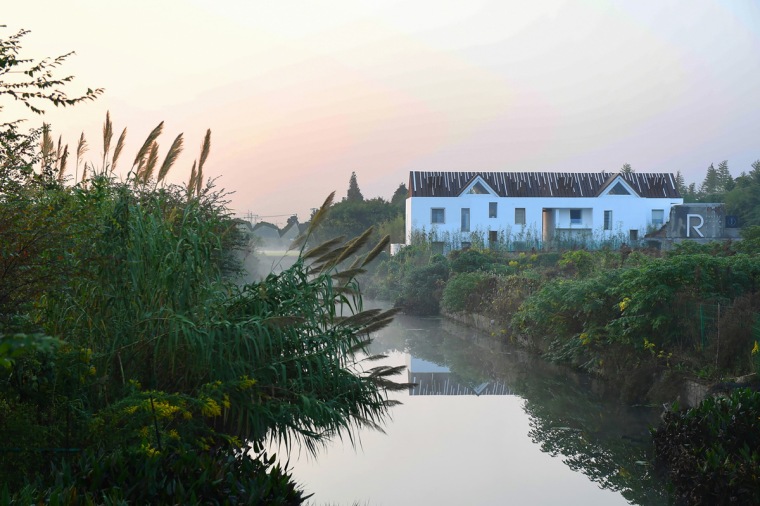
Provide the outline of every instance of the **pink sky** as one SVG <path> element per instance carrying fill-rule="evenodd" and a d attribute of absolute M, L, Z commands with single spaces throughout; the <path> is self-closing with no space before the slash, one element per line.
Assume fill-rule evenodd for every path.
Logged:
<path fill-rule="evenodd" d="M 25 57 L 43 57 L 76 51 L 63 70 L 76 76 L 71 92 L 102 86 L 107 92 L 94 103 L 48 112 L 44 119 L 73 146 L 83 130 L 91 146 L 88 159 L 97 160 L 102 154 L 100 134 L 106 111 L 110 111 L 117 131 L 129 127 L 124 160 L 131 159 L 150 130 L 162 120 L 166 122 L 161 142 L 161 157 L 178 133 L 185 132 L 185 150 L 169 180 L 185 181 L 207 128 L 212 129 L 212 149 L 206 173 L 219 177 L 218 185 L 232 191 L 230 207 L 241 215 L 250 212 L 280 223 L 295 212 L 303 222 L 333 189 L 342 198 L 353 170 L 365 197 L 389 197 L 411 170 L 556 171 L 612 171 L 629 162 L 637 172 L 682 170 L 687 180 L 700 182 L 708 165 L 727 159 L 735 177 L 760 156 L 760 4 L 754 0 L 711 1 L 627 0 L 466 1 L 383 1 L 135 0 L 128 2 L 31 0 L 2 6 L 3 35 L 25 28 L 33 31 L 24 39 Z M 2 119 L 11 118 L 18 110 L 6 106 Z M 30 117 L 30 127 L 43 119 Z"/>

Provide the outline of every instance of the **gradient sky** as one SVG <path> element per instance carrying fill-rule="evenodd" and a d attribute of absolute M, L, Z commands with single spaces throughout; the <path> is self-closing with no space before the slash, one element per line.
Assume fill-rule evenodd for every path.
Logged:
<path fill-rule="evenodd" d="M 333 189 L 343 198 L 353 170 L 365 197 L 389 197 L 411 170 L 554 171 L 614 171 L 629 162 L 637 172 L 681 170 L 688 182 L 700 182 L 708 165 L 727 159 L 734 177 L 760 156 L 760 1 L 593 0 L 407 1 L 173 0 L 116 2 L 103 0 L 28 0 L 3 4 L 0 16 L 4 37 L 23 27 L 32 31 L 24 40 L 24 56 L 37 58 L 75 51 L 63 71 L 76 76 L 71 93 L 100 86 L 107 90 L 97 102 L 49 112 L 43 118 L 73 146 L 83 131 L 91 146 L 88 158 L 95 162 L 102 154 L 101 127 L 108 110 L 118 132 L 128 126 L 127 146 L 122 162 L 125 171 L 150 130 L 164 119 L 161 158 L 177 134 L 185 132 L 185 150 L 169 180 L 186 181 L 207 127 L 212 130 L 212 151 L 205 171 L 232 192 L 230 207 L 241 215 L 250 212 L 282 224 L 294 212 L 303 222 Z M 4 108 L 3 120 L 18 114 L 13 107 Z M 30 126 L 39 125 L 41 118 L 31 117 Z"/>

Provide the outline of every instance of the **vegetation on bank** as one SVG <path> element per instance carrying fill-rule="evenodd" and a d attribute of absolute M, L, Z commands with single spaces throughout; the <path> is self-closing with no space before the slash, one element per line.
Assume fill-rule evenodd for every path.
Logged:
<path fill-rule="evenodd" d="M 672 410 L 664 415 L 662 424 L 652 432 L 656 454 L 656 461 L 667 475 L 672 486 L 671 495 L 677 504 L 760 504 L 760 432 L 757 427 L 760 416 L 760 392 L 740 387 L 726 396 L 706 398 L 698 407 L 686 411 Z"/>
<path fill-rule="evenodd" d="M 0 448 L 0 503 L 161 503 L 300 504 L 306 497 L 277 457 L 264 451 L 267 441 L 280 441 L 288 450 L 299 443 L 312 452 L 333 436 L 353 437 L 358 427 L 380 427 L 393 404 L 386 392 L 400 386 L 390 380 L 397 369 L 373 366 L 367 352 L 371 332 L 389 323 L 394 311 L 364 310 L 355 277 L 389 240 L 364 253 L 370 234 L 308 247 L 299 240 L 300 256 L 293 266 L 253 284 L 239 284 L 235 250 L 240 244 L 239 230 L 225 206 L 224 195 L 202 176 L 211 143 L 209 131 L 186 185 L 168 185 L 165 179 L 183 145 L 178 135 L 161 162 L 157 142 L 163 124 L 156 127 L 140 149 L 124 182 L 112 176 L 122 151 L 126 129 L 112 147 L 113 126 L 108 116 L 103 129 L 103 162 L 81 165 L 87 145 L 82 136 L 76 151 L 76 164 L 68 164 L 68 147 L 55 148 L 48 127 L 23 133 L 18 122 L 5 123 L 0 134 L 0 429 L 4 441 Z M 0 71 L 30 62 L 16 58 L 23 31 L 0 44 Z M 77 102 L 62 95 L 46 95 L 43 91 L 59 82 L 46 72 L 28 85 L 41 91 L 39 95 L 23 95 L 53 104 Z M 332 204 L 332 195 L 314 216 L 308 234 L 312 234 Z"/>
<path fill-rule="evenodd" d="M 405 311 L 433 315 L 439 311 L 477 313 L 491 319 L 493 338 L 515 340 L 539 352 L 545 359 L 577 368 L 609 380 L 629 404 L 661 402 L 669 403 L 678 398 L 680 379 L 695 378 L 714 382 L 739 376 L 755 378 L 748 383 L 757 390 L 760 367 L 760 226 L 743 229 L 743 240 L 735 243 L 683 244 L 670 252 L 615 250 L 520 253 L 485 250 L 452 251 L 447 257 L 434 254 L 422 240 L 380 263 L 365 284 L 370 295 L 389 298 Z M 675 407 L 653 433 L 658 468 L 668 477 L 676 504 L 700 504 L 757 503 L 760 458 L 756 436 L 760 431 L 757 408 L 760 392 L 741 388 L 725 398 L 709 396 L 701 405 L 684 412 Z M 738 386 L 732 378 L 722 383 L 728 390 Z"/>
<path fill-rule="evenodd" d="M 624 396 L 634 401 L 650 397 L 653 375 L 691 375 L 707 379 L 750 374 L 758 368 L 757 355 L 751 354 L 758 337 L 760 305 L 760 257 L 756 254 L 760 229 L 752 227 L 744 230 L 745 240 L 734 243 L 699 245 L 687 243 L 669 252 L 616 250 L 517 253 L 489 250 L 452 251 L 447 258 L 436 254 L 422 241 L 381 262 L 365 283 L 368 294 L 392 300 L 406 311 L 421 314 L 435 314 L 439 311 L 479 313 L 493 320 L 493 331 L 528 344 L 548 359 L 577 367 L 600 376 L 624 381 Z"/>

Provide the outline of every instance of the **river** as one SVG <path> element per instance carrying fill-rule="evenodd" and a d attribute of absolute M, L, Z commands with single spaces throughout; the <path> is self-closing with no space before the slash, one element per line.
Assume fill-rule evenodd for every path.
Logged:
<path fill-rule="evenodd" d="M 646 461 L 649 448 L 648 427 L 657 421 L 659 409 L 625 406 L 599 382 L 564 368 L 553 366 L 520 349 L 442 318 L 417 318 L 399 314 L 392 325 L 376 334 L 372 352 L 388 355 L 387 365 L 407 365 L 407 373 L 398 380 L 415 382 L 418 386 L 392 395 L 404 404 L 392 408 L 392 418 L 385 426 L 385 433 L 368 430 L 360 432 L 360 441 L 354 446 L 348 439 L 333 441 L 315 457 L 296 449 L 291 452 L 290 463 L 294 477 L 312 497 L 309 505 L 539 505 L 580 504 L 584 505 L 667 504 L 662 487 L 652 476 Z"/>

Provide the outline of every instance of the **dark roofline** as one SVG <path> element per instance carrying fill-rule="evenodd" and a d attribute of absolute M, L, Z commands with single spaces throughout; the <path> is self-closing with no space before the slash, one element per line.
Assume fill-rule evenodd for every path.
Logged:
<path fill-rule="evenodd" d="M 475 178 L 479 176 L 501 197 L 595 197 L 619 175 L 639 196 L 646 198 L 682 198 L 675 184 L 675 177 L 670 173 L 620 173 L 598 172 L 434 172 L 410 171 L 409 180 L 409 197 L 456 197 Z"/>

